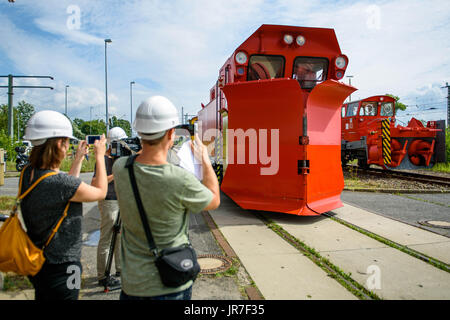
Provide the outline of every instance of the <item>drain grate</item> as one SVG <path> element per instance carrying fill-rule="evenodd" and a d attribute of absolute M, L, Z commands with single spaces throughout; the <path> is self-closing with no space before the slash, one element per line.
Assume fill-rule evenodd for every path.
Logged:
<path fill-rule="evenodd" d="M 430 227 L 437 228 L 450 229 L 450 222 L 446 221 L 430 220 L 426 221 L 418 221 L 419 224 Z"/>
<path fill-rule="evenodd" d="M 231 267 L 232 263 L 232 261 L 226 257 L 225 256 L 209 254 L 206 254 L 202 255 L 198 255 L 198 262 L 201 268 L 200 274 L 212 274 L 220 272 L 223 272 L 227 270 Z"/>

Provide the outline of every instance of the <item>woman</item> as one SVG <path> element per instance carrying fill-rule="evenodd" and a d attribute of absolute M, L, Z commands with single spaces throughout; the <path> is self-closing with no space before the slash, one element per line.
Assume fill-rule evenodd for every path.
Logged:
<path fill-rule="evenodd" d="M 46 260 L 42 268 L 35 276 L 29 277 L 35 289 L 35 300 L 69 299 L 74 300 L 78 299 L 81 281 L 82 213 L 82 202 L 93 202 L 105 198 L 107 190 L 107 181 L 104 160 L 106 138 L 104 136 L 94 144 L 94 148 L 97 165 L 97 178 L 91 186 L 81 181 L 79 175 L 83 159 L 87 153 L 87 146 L 85 141 L 80 141 L 72 166 L 68 174 L 60 171 L 60 165 L 69 150 L 69 138 L 73 139 L 71 123 L 65 116 L 57 112 L 47 110 L 35 113 L 28 122 L 25 133 L 24 139 L 30 140 L 33 146 L 30 157 L 30 165 L 25 168 L 22 173 L 22 193 L 26 191 L 38 178 L 51 171 L 58 173 L 46 178 L 39 183 L 32 192 L 23 199 L 21 203 L 22 214 L 29 237 L 39 248 L 44 245 L 56 223 L 62 216 L 66 205 L 70 202 L 66 217 L 62 222 L 56 234 L 44 251 Z"/>

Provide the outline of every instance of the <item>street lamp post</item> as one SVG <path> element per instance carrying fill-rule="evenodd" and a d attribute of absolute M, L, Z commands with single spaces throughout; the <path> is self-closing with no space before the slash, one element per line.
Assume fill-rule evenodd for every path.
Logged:
<path fill-rule="evenodd" d="M 345 77 L 349 78 L 349 84 L 351 87 L 351 78 L 353 78 L 353 75 L 350 75 Z M 351 102 L 351 93 L 349 96 L 349 102 Z"/>
<path fill-rule="evenodd" d="M 90 109 L 90 134 L 92 134 L 92 111 L 94 107 L 91 106 Z"/>
<path fill-rule="evenodd" d="M 133 132 L 132 125 L 132 117 L 133 119 L 132 114 L 133 116 L 132 111 L 133 113 L 132 108 L 132 85 L 135 84 L 135 81 L 131 81 L 130 84 L 130 126 L 131 136 Z"/>
<path fill-rule="evenodd" d="M 65 88 L 65 114 L 68 118 L 67 107 L 67 89 L 69 86 L 70 85 L 66 85 Z"/>
<path fill-rule="evenodd" d="M 110 39 L 106 39 L 104 40 L 105 42 L 105 96 L 106 114 L 106 135 L 108 135 L 109 129 L 109 123 L 108 104 L 108 100 L 107 81 L 107 43 L 111 43 L 113 41 Z"/>

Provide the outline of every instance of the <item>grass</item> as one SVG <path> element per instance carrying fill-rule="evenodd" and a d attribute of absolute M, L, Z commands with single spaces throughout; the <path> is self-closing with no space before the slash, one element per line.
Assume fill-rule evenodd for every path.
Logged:
<path fill-rule="evenodd" d="M 88 160 L 84 159 L 82 163 L 81 172 L 82 173 L 88 172 L 92 172 L 94 171 L 95 163 L 96 163 L 95 159 L 95 155 L 91 152 L 88 156 Z M 73 160 L 71 156 L 67 156 L 62 162 L 60 168 L 61 172 L 62 171 L 68 172 L 70 170 Z"/>
<path fill-rule="evenodd" d="M 434 172 L 439 172 L 450 173 L 450 162 L 446 162 L 448 163 L 436 163 L 431 169 L 427 169 Z"/>
<path fill-rule="evenodd" d="M 18 291 L 27 289 L 31 289 L 34 287 L 33 286 L 29 280 L 28 277 L 19 275 L 12 273 L 7 273 L 4 278 L 3 289 L 5 291 Z"/>
<path fill-rule="evenodd" d="M 10 210 L 13 206 L 15 202 L 15 197 L 13 196 L 0 196 L 0 211 L 6 211 Z"/>

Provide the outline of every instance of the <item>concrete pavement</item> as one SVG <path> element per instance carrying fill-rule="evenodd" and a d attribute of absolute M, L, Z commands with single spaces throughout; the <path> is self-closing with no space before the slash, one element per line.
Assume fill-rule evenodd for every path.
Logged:
<path fill-rule="evenodd" d="M 237 255 L 242 265 L 237 265 L 237 270 L 231 277 L 200 276 L 194 285 L 193 300 L 231 300 L 248 299 L 244 291 L 253 281 L 266 299 L 347 299 L 352 300 L 356 298 L 303 255 L 289 245 L 250 213 L 237 207 L 227 196 L 223 195 L 220 208 L 210 213 L 219 230 Z M 375 265 L 381 272 L 381 289 L 373 291 L 386 299 L 450 299 L 446 293 L 450 292 L 448 274 L 407 255 L 360 234 L 324 217 L 299 217 L 288 215 L 267 213 L 283 228 L 315 249 L 345 271 L 351 273 L 352 277 L 360 283 L 367 286 L 371 271 L 367 268 Z M 346 204 L 346 207 L 334 211 L 340 218 L 363 227 L 400 243 L 419 248 L 444 261 L 448 256 L 447 238 L 435 238 L 440 236 Z M 96 255 L 95 234 L 99 227 L 99 214 L 96 203 L 84 204 L 83 247 L 83 281 L 80 299 L 93 300 L 117 300 L 119 292 L 115 291 L 106 294 L 96 283 Z M 194 215 L 190 227 L 191 241 L 199 254 L 226 254 L 224 249 L 220 247 L 202 215 Z M 32 290 L 19 293 L 0 293 L 0 299 L 32 299 Z M 10 186 L 0 187 L 0 194 L 7 191 L 15 195 L 13 181 Z M 92 174 L 82 174 L 82 180 L 90 182 Z M 385 207 L 391 205 L 385 201 Z"/>

